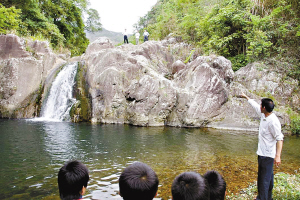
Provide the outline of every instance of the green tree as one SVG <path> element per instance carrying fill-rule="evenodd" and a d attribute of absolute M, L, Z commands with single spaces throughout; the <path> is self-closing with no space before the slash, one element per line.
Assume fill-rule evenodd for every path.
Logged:
<path fill-rule="evenodd" d="M 65 39 L 63 35 L 55 24 L 54 24 L 47 18 L 45 16 L 41 11 L 41 10 L 37 1 L 30 1 L 28 4 L 24 5 L 21 3 L 17 6 L 22 10 L 22 14 L 21 17 L 23 22 L 23 26 L 21 30 L 20 30 L 22 35 L 29 35 L 33 36 L 36 35 L 40 35 L 49 40 L 54 47 L 58 47 L 63 46 L 63 41 L 64 43 Z"/>
<path fill-rule="evenodd" d="M 14 7 L 9 8 L 5 8 L 1 3 L 0 5 L 0 34 L 6 34 L 8 31 L 15 30 L 17 31 L 19 28 L 19 24 L 21 23 L 20 16 L 21 10 L 17 9 Z"/>
<path fill-rule="evenodd" d="M 2 3 L 7 8 L 14 6 L 21 10 L 20 17 L 22 23 L 19 23 L 19 34 L 33 36 L 39 35 L 49 40 L 54 48 L 58 48 L 62 47 L 69 48 L 73 56 L 82 54 L 85 50 L 89 42 L 85 34 L 84 30 L 97 31 L 101 29 L 100 17 L 97 11 L 93 9 L 86 9 L 89 3 L 88 0 L 3 0 Z M 83 19 L 83 14 L 85 13 L 89 16 L 85 26 Z M 12 25 L 9 29 L 13 29 Z"/>
<path fill-rule="evenodd" d="M 85 35 L 84 30 L 85 26 L 82 17 L 82 10 L 77 6 L 75 1 L 69 0 L 40 0 L 40 6 L 44 14 L 48 19 L 52 21 L 53 24 L 57 26 L 61 33 L 64 37 L 64 46 L 70 49 L 73 56 L 83 54 L 89 42 Z"/>
<path fill-rule="evenodd" d="M 227 57 L 233 57 L 246 52 L 246 47 L 247 41 L 245 36 L 252 27 L 250 19 L 250 14 L 247 10 L 248 5 L 248 1 L 236 0 L 238 1 L 228 1 L 223 4 L 218 5 L 214 7 L 210 13 L 201 21 L 198 29 L 199 43 L 204 49 L 207 52 L 213 51 L 218 54 Z"/>
<path fill-rule="evenodd" d="M 100 22 L 100 18 L 98 12 L 94 9 L 89 9 L 88 12 L 88 17 L 86 21 L 86 30 L 91 32 L 95 32 L 103 30 L 102 29 L 102 24 Z"/>

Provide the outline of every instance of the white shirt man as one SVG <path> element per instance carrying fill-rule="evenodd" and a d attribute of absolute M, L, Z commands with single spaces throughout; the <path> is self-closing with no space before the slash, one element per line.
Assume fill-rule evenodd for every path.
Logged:
<path fill-rule="evenodd" d="M 144 37 L 144 42 L 147 41 L 148 41 L 149 33 L 148 34 L 147 30 L 145 30 L 143 35 Z"/>
<path fill-rule="evenodd" d="M 272 100 L 267 98 L 262 99 L 260 105 L 250 98 L 243 93 L 242 93 L 241 97 L 247 99 L 249 104 L 250 104 L 261 118 L 259 130 L 257 156 L 258 154 L 258 177 L 257 181 L 258 193 L 256 200 L 272 200 L 272 191 L 274 182 L 273 167 L 273 163 L 275 163 L 277 167 L 281 164 L 281 154 L 283 143 L 283 135 L 281 132 L 281 125 L 276 115 L 272 112 L 274 108 L 274 104 Z"/>
<path fill-rule="evenodd" d="M 127 43 L 128 45 L 128 34 L 126 28 L 124 32 L 123 31 L 124 39 L 124 43 Z"/>
<path fill-rule="evenodd" d="M 280 122 L 275 114 L 273 113 L 269 114 L 266 118 L 265 114 L 261 113 L 260 105 L 253 100 L 254 99 L 249 99 L 248 102 L 255 110 L 260 117 L 261 115 L 261 120 L 259 130 L 259 139 L 258 144 L 257 155 L 275 158 L 276 152 L 276 145 L 277 141 L 279 141 L 283 140 L 283 135 L 281 132 L 281 126 Z"/>

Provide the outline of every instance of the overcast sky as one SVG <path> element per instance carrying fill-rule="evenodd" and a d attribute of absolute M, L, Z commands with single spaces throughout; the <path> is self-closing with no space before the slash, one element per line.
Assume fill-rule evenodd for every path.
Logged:
<path fill-rule="evenodd" d="M 90 8 L 96 9 L 100 15 L 102 27 L 108 30 L 118 32 L 123 32 L 125 27 L 129 33 L 133 33 L 133 25 L 138 22 L 139 18 L 144 16 L 156 4 L 157 0 L 90 0 Z"/>

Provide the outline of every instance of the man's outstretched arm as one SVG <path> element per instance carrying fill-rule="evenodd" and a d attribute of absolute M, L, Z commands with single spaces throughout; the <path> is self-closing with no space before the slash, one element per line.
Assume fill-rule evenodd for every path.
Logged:
<path fill-rule="evenodd" d="M 261 116 L 261 110 L 260 105 L 253 100 L 242 92 L 240 96 L 240 98 L 244 98 L 247 99 L 247 100 L 249 103 L 255 110 L 258 115 Z"/>
<path fill-rule="evenodd" d="M 250 98 L 242 92 L 243 93 L 239 96 L 242 98 L 246 98 L 245 99 L 249 100 Z"/>

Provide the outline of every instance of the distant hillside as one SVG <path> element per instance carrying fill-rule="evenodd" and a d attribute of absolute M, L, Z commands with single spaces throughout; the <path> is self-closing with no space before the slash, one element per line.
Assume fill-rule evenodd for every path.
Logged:
<path fill-rule="evenodd" d="M 86 36 L 90 41 L 91 42 L 95 41 L 98 37 L 107 37 L 114 43 L 112 44 L 117 44 L 123 41 L 123 37 L 122 33 L 118 32 L 115 32 L 107 30 L 103 28 L 102 31 L 93 33 L 89 32 L 86 32 Z"/>

